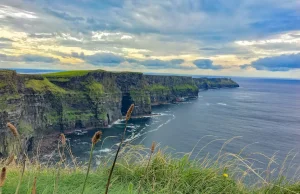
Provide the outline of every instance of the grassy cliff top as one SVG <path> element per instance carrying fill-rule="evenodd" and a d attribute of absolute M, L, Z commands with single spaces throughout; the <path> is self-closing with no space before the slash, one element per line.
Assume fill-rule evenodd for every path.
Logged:
<path fill-rule="evenodd" d="M 84 76 L 91 72 L 106 72 L 103 70 L 98 69 L 100 70 L 82 70 L 70 71 L 66 71 L 51 73 L 43 74 L 44 77 L 69 77 Z"/>
<path fill-rule="evenodd" d="M 137 194 L 139 189 L 141 194 L 176 194 L 174 193 L 189 194 L 203 193 L 208 194 L 291 194 L 300 192 L 300 182 L 287 180 L 283 176 L 273 177 L 269 177 L 268 174 L 261 174 L 255 169 L 250 166 L 237 166 L 243 162 L 248 162 L 237 154 L 229 160 L 228 155 L 222 155 L 220 159 L 215 162 L 208 157 L 197 160 L 190 159 L 190 153 L 185 154 L 181 157 L 176 158 L 164 151 L 165 149 L 156 148 L 150 160 L 148 156 L 140 153 L 149 153 L 149 149 L 139 146 L 135 146 L 127 145 L 129 152 L 122 152 L 122 157 L 118 158 L 109 192 L 111 194 Z M 61 168 L 59 163 L 51 166 L 44 166 L 38 163 L 31 164 L 27 161 L 25 173 L 20 189 L 20 193 L 31 193 L 34 178 L 36 177 L 36 187 L 37 193 L 52 194 L 56 178 L 58 181 L 57 187 L 58 193 L 71 194 L 80 194 L 82 190 L 86 174 L 86 165 L 80 166 L 74 161 L 75 165 L 62 164 Z M 110 157 L 105 157 L 102 161 L 100 165 L 93 169 L 89 174 L 84 194 L 93 194 L 104 193 L 111 164 Z M 2 190 L 4 194 L 14 194 L 18 183 L 21 167 L 11 165 L 7 167 L 7 179 Z M 251 184 L 247 183 L 253 175 L 256 181 Z M 5 162 L 0 162 L 0 166 L 4 166 Z M 68 151 L 64 151 L 67 157 Z"/>

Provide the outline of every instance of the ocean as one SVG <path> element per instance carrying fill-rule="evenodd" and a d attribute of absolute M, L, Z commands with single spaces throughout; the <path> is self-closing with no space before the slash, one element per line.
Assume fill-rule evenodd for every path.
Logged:
<path fill-rule="evenodd" d="M 236 154 L 243 150 L 242 156 L 254 161 L 253 166 L 259 168 L 265 168 L 269 161 L 268 157 L 274 156 L 279 167 L 283 162 L 289 153 L 291 159 L 295 156 L 293 161 L 289 160 L 291 172 L 287 173 L 291 176 L 300 164 L 300 158 L 296 154 L 300 148 L 300 80 L 267 79 L 249 78 L 234 78 L 232 79 L 240 84 L 240 88 L 222 89 L 216 89 L 200 91 L 198 99 L 185 102 L 178 104 L 162 105 L 153 107 L 153 113 L 158 115 L 137 119 L 131 119 L 126 134 L 126 141 L 132 144 L 142 144 L 149 147 L 153 141 L 157 142 L 161 148 L 168 147 L 171 153 L 183 153 L 190 152 L 194 149 L 192 157 L 200 157 L 208 154 L 212 157 L 222 149 L 223 153 L 227 152 Z M 124 121 L 119 120 L 109 128 L 101 129 L 103 133 L 103 141 L 98 144 L 95 149 L 95 163 L 99 164 L 102 157 L 107 154 L 112 153 L 120 139 L 124 126 Z M 73 153 L 79 160 L 84 161 L 88 159 L 92 135 L 99 129 L 95 129 L 79 135 L 71 134 L 67 136 L 71 142 Z"/>

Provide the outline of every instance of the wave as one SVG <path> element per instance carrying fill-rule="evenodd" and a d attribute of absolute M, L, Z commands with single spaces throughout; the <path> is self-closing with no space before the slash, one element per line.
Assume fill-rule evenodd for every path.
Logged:
<path fill-rule="evenodd" d="M 218 105 L 227 106 L 227 104 L 225 103 L 217 103 Z"/>
<path fill-rule="evenodd" d="M 116 121 L 111 124 L 113 125 L 117 125 L 124 124 L 123 121 L 124 123 L 125 119 L 120 119 L 116 120 Z"/>
<path fill-rule="evenodd" d="M 140 137 L 149 133 L 157 131 L 163 126 L 167 124 L 176 118 L 176 116 L 174 115 L 171 116 L 173 117 L 169 119 L 165 122 L 161 124 L 157 127 L 156 128 L 143 133 L 142 133 L 146 127 L 145 127 L 138 133 L 134 135 L 134 134 L 133 132 L 132 136 L 124 140 L 124 142 L 127 142 L 132 141 Z M 118 145 L 117 143 L 116 145 Z"/>
<path fill-rule="evenodd" d="M 95 155 L 98 154 L 104 153 L 108 153 L 112 151 L 112 150 L 108 148 L 103 148 L 105 149 L 95 150 L 93 151 Z M 89 151 L 84 152 L 87 154 L 88 154 L 91 152 Z"/>
<path fill-rule="evenodd" d="M 102 152 L 106 153 L 111 151 L 111 149 L 107 148 L 105 148 L 99 151 Z"/>
<path fill-rule="evenodd" d="M 85 142 L 78 142 L 77 145 L 87 145 L 91 143 Z"/>

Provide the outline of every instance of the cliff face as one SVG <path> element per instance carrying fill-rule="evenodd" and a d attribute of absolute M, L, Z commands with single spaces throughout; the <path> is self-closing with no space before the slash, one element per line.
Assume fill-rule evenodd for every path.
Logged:
<path fill-rule="evenodd" d="M 128 108 L 133 102 L 135 105 L 133 115 L 151 114 L 151 105 L 174 102 L 179 97 L 198 97 L 198 88 L 227 87 L 234 87 L 234 82 L 229 79 L 219 81 L 207 79 L 194 79 L 190 77 L 143 75 L 142 73 L 124 72 L 108 72 L 100 70 L 92 71 L 74 71 L 40 75 L 22 75 L 10 70 L 0 70 L 0 155 L 7 155 L 12 149 L 8 143 L 11 139 L 11 135 L 6 128 L 6 123 L 11 122 L 16 125 L 22 136 L 28 140 L 45 134 L 78 128 L 85 128 L 106 126 L 125 115 Z"/>
<path fill-rule="evenodd" d="M 235 82 L 229 78 L 193 78 L 194 82 L 200 90 L 201 89 L 208 89 L 225 88 L 232 88 L 239 87 L 239 85 Z"/>

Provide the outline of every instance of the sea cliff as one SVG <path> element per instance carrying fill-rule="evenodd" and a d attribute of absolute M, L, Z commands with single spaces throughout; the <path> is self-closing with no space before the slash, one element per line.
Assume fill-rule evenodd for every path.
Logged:
<path fill-rule="evenodd" d="M 132 116 L 137 116 L 147 114 L 151 114 L 151 106 L 155 105 L 176 102 L 180 97 L 190 98 L 194 98 L 198 96 L 199 89 L 204 89 L 228 87 L 239 87 L 236 83 L 230 79 L 226 78 L 196 78 L 181 76 L 168 76 L 146 75 L 134 72 L 109 72 L 101 70 L 89 71 L 72 71 L 38 75 L 18 74 L 14 71 L 10 70 L 0 70 L 0 156 L 6 156 L 12 149 L 9 144 L 11 138 L 6 128 L 6 123 L 11 122 L 16 125 L 26 142 L 28 147 L 34 147 L 36 143 L 35 139 L 43 135 L 79 128 L 88 128 L 108 126 L 114 121 L 121 118 L 125 115 L 129 105 L 133 103 L 136 105 Z"/>

